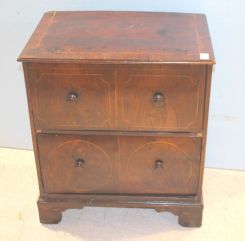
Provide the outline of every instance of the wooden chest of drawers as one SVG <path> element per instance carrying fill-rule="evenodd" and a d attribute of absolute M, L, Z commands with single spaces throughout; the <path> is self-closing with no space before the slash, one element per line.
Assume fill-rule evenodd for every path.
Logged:
<path fill-rule="evenodd" d="M 26 85 L 40 193 L 38 204 L 41 223 L 59 223 L 63 211 L 69 208 L 81 208 L 85 206 L 130 207 L 153 208 L 158 211 L 169 211 L 177 215 L 182 226 L 200 226 L 202 218 L 202 183 L 206 137 L 211 76 L 214 59 L 205 16 L 197 14 L 159 13 L 119 12 L 48 12 L 44 16 L 19 58 L 23 63 Z"/>

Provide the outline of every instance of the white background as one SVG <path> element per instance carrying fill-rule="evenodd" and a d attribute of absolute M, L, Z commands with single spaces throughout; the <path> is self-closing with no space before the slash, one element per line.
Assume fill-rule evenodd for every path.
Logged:
<path fill-rule="evenodd" d="M 69 0 L 0 0 L 0 146 L 28 149 L 32 148 L 23 74 L 16 61 L 19 54 L 45 11 L 56 10 L 119 10 L 185 12 L 205 13 L 207 16 L 215 54 L 217 63 L 213 77 L 210 108 L 208 139 L 207 147 L 206 166 L 213 167 L 239 169 L 245 170 L 245 76 L 243 71 L 245 68 L 244 60 L 245 52 L 245 16 L 244 11 L 245 3 L 241 0 L 207 0 L 203 1 L 199 0 L 183 0 L 179 1 L 175 0 L 168 1 L 158 0 L 155 1 L 143 0 Z"/>

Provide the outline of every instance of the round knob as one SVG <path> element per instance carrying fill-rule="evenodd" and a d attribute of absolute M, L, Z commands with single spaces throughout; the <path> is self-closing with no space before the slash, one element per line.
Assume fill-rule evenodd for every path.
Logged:
<path fill-rule="evenodd" d="M 158 92 L 154 94 L 154 100 L 155 102 L 159 102 L 163 100 L 163 94 L 159 92 Z"/>
<path fill-rule="evenodd" d="M 83 159 L 79 158 L 75 161 L 75 167 L 81 167 L 85 162 Z"/>
<path fill-rule="evenodd" d="M 70 103 L 76 103 L 78 99 L 78 94 L 77 93 L 72 91 L 72 92 L 69 93 L 67 97 L 67 101 Z"/>
<path fill-rule="evenodd" d="M 155 168 L 162 168 L 163 166 L 163 161 L 161 160 L 156 160 L 155 163 Z"/>

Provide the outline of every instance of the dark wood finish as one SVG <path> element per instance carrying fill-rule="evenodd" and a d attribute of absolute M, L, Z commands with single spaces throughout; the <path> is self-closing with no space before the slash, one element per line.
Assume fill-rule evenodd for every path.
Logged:
<path fill-rule="evenodd" d="M 199 201 L 201 201 L 202 193 L 203 174 L 205 161 L 206 144 L 207 136 L 208 119 L 209 109 L 210 96 L 211 88 L 212 72 L 213 66 L 206 66 L 206 80 L 205 99 L 205 106 L 203 117 L 203 136 L 202 141 L 201 156 L 200 175 L 199 186 L 198 190 L 198 194 L 197 196 Z"/>
<path fill-rule="evenodd" d="M 39 148 L 39 156 L 41 164 L 45 192 L 50 193 L 96 193 L 129 194 L 192 195 L 197 192 L 199 173 L 201 138 L 173 138 L 149 137 L 138 137 L 106 136 L 50 135 L 42 134 L 37 137 Z"/>
<path fill-rule="evenodd" d="M 45 192 L 50 193 L 109 193 L 120 192 L 120 187 L 118 190 L 118 171 L 119 165 L 117 151 L 118 153 L 117 136 L 82 136 L 76 135 L 72 136 L 68 135 L 38 135 L 37 137 L 39 148 L 39 157 L 40 159 Z M 76 163 L 80 161 L 80 165 Z"/>
<path fill-rule="evenodd" d="M 114 135 L 119 136 L 117 135 L 124 136 L 163 136 L 168 137 L 166 136 L 175 137 L 202 137 L 202 132 L 196 132 L 198 133 L 192 132 L 178 132 L 158 131 L 132 131 L 112 130 L 49 130 L 45 129 L 45 130 L 36 129 L 36 133 L 55 134 L 71 134 L 90 135 Z"/>
<path fill-rule="evenodd" d="M 27 45 L 20 56 L 18 61 L 53 62 L 100 62 L 125 63 L 125 61 L 157 63 L 155 62 L 185 62 L 214 64 L 214 57 L 206 21 L 205 15 L 199 14 L 175 13 L 128 12 L 92 12 L 49 12 L 44 15 L 42 19 Z M 209 53 L 209 59 L 200 59 L 200 53 Z"/>
<path fill-rule="evenodd" d="M 27 69 L 26 63 L 23 63 L 24 74 L 25 80 L 26 91 L 28 103 L 29 119 L 30 119 L 31 131 L 33 147 L 35 159 L 36 169 L 38 178 L 38 182 L 40 194 L 43 193 L 44 193 L 43 187 L 43 183 L 40 165 L 38 154 L 38 148 L 36 140 L 36 134 L 35 123 L 33 113 L 32 102 L 31 97 L 32 95 L 31 90 L 29 85 L 30 75 L 29 76 L 30 72 Z"/>
<path fill-rule="evenodd" d="M 190 65 L 142 65 L 120 65 L 116 66 L 108 65 L 79 65 L 57 64 L 53 65 L 41 64 L 29 64 L 28 66 L 31 76 L 31 81 L 30 85 L 32 90 L 34 106 L 33 112 L 37 129 L 57 129 L 79 130 L 83 129 L 108 130 L 128 130 L 167 131 L 200 132 L 202 128 L 204 99 L 205 78 L 206 66 Z"/>
<path fill-rule="evenodd" d="M 199 138 L 186 138 L 154 137 L 133 137 L 125 136 L 119 138 L 120 150 L 120 171 L 119 175 L 121 184 L 123 182 L 122 192 L 131 193 L 136 193 L 166 195 L 191 195 L 196 194 L 198 186 L 201 139 Z"/>
<path fill-rule="evenodd" d="M 33 110 L 36 128 L 45 129 L 103 129 L 111 129 L 115 128 L 115 98 L 114 75 L 114 69 L 112 65 L 70 65 L 66 66 L 65 64 L 59 65 L 33 64 L 28 65 L 31 80 L 30 85 L 34 106 Z"/>
<path fill-rule="evenodd" d="M 161 212 L 165 211 L 170 212 L 177 216 L 179 224 L 185 227 L 200 227 L 202 223 L 202 219 L 203 203 L 192 203 L 184 201 L 182 197 L 179 197 L 177 202 L 175 201 L 168 201 L 162 198 L 155 202 L 152 199 L 154 198 L 148 198 L 147 196 L 139 198 L 139 197 L 126 196 L 94 195 L 86 195 L 77 197 L 65 196 L 67 197 L 62 196 L 62 199 L 52 198 L 38 198 L 38 205 L 40 221 L 41 223 L 56 224 L 60 222 L 62 218 L 62 212 L 66 210 L 71 208 L 76 209 L 80 209 L 86 206 L 109 207 L 121 207 L 134 208 L 138 207 L 145 208 L 154 208 L 157 212 Z"/>
<path fill-rule="evenodd" d="M 205 66 L 194 65 L 186 65 L 119 65 L 116 72 L 118 107 L 118 111 L 119 129 L 138 130 L 155 130 L 197 132 L 201 131 L 202 127 L 205 80 Z"/>
<path fill-rule="evenodd" d="M 205 16 L 197 14 L 116 12 L 48 12 L 44 16 L 18 60 L 23 62 L 34 148 L 40 193 L 38 204 L 40 223 L 57 223 L 61 220 L 63 211 L 70 208 L 81 208 L 85 206 L 130 207 L 152 208 L 159 212 L 168 211 L 178 216 L 180 225 L 188 227 L 199 227 L 202 222 L 202 186 L 208 118 L 208 112 L 212 67 L 215 62 Z"/>

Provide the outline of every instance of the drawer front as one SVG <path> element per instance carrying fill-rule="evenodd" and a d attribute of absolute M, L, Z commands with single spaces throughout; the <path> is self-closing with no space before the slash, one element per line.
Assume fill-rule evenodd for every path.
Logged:
<path fill-rule="evenodd" d="M 119 66 L 117 74 L 118 80 L 119 118 L 120 122 L 119 124 L 123 129 L 138 130 L 187 131 L 200 131 L 202 127 L 204 100 L 205 82 L 205 66 L 177 65 L 135 65 Z"/>
<path fill-rule="evenodd" d="M 36 128 L 43 129 L 97 130 L 137 130 L 185 132 L 192 131 L 201 131 L 202 127 L 205 84 L 205 67 L 196 65 L 121 65 L 114 66 L 108 65 L 53 64 L 32 64 L 29 73 L 29 81 L 31 88 L 31 95 Z"/>
<path fill-rule="evenodd" d="M 120 142 L 121 166 L 121 184 L 123 188 L 123 192 L 145 194 L 180 194 L 189 195 L 197 193 L 199 176 L 201 139 L 199 138 L 173 138 L 151 137 L 122 137 Z"/>
<path fill-rule="evenodd" d="M 102 193 L 147 194 L 171 194 L 188 195 L 195 194 L 197 190 L 199 176 L 200 156 L 200 149 L 201 143 L 199 138 L 175 138 L 149 137 L 111 136 L 90 136 L 68 135 L 53 135 L 41 134 L 37 137 L 38 142 L 39 156 L 44 188 L 47 193 Z"/>
<path fill-rule="evenodd" d="M 114 76 L 113 67 L 109 65 L 79 65 L 53 64 L 49 65 L 45 64 L 34 64 L 31 68 L 30 75 L 31 94 L 33 102 L 33 109 L 35 120 L 35 124 L 36 128 L 45 129 L 110 129 L 115 128 L 115 99 Z"/>
<path fill-rule="evenodd" d="M 117 137 L 107 137 L 97 136 L 99 137 L 68 135 L 50 135 L 42 134 L 37 136 L 38 143 L 39 155 L 43 181 L 45 191 L 48 193 L 74 193 L 105 192 L 115 192 L 116 190 L 118 179 L 116 171 L 118 169 L 117 154 Z"/>

